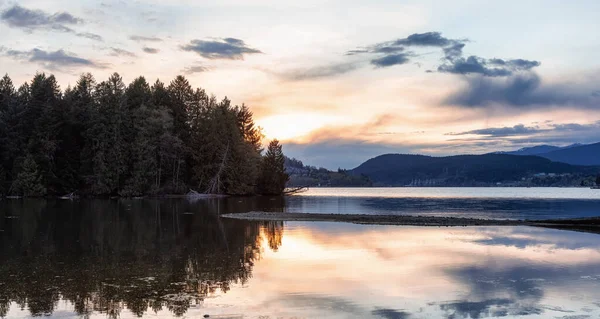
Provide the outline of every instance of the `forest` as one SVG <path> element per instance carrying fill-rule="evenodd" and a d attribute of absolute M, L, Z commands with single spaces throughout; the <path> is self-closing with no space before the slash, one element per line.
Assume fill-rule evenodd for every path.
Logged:
<path fill-rule="evenodd" d="M 289 176 L 285 173 L 282 146 L 277 140 L 270 141 L 265 152 L 262 130 L 254 123 L 252 111 L 245 105 L 233 105 L 227 97 L 221 100 L 199 88 L 194 89 L 183 76 L 178 76 L 167 85 L 159 80 L 150 85 L 144 77 L 138 77 L 126 86 L 120 74 L 114 73 L 105 81 L 97 82 L 91 74 L 82 74 L 74 86 L 62 90 L 53 75 L 37 73 L 30 82 L 16 87 L 7 74 L 0 81 L 0 194 L 33 197 L 62 195 L 70 193 L 85 196 L 116 196 L 129 197 L 168 194 L 183 194 L 192 189 L 202 193 L 240 195 L 263 194 L 268 195 L 281 195 Z"/>

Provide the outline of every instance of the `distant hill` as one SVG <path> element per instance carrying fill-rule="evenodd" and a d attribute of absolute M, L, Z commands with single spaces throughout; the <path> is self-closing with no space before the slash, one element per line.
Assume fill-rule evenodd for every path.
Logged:
<path fill-rule="evenodd" d="M 375 185 L 386 186 L 486 186 L 494 185 L 498 183 L 520 185 L 535 185 L 546 186 L 550 183 L 555 186 L 578 185 L 583 177 L 588 177 L 597 173 L 600 169 L 596 167 L 575 166 L 564 163 L 553 162 L 545 158 L 534 156 L 519 156 L 504 154 L 466 155 L 442 157 L 434 157 L 419 155 L 386 154 L 371 159 L 352 170 L 353 174 L 363 174 L 369 177 Z"/>
<path fill-rule="evenodd" d="M 579 165 L 596 166 L 600 165 L 600 143 L 593 144 L 584 145 L 580 144 L 574 144 L 563 147 L 548 145 L 541 145 L 530 147 L 520 149 L 520 150 L 508 152 L 499 152 L 494 154 L 504 154 L 524 156 L 528 156 L 533 155 L 543 157 L 557 162 L 561 162 L 573 165 Z"/>
<path fill-rule="evenodd" d="M 524 156 L 541 154 L 562 149 L 561 147 L 549 145 L 537 145 L 539 146 L 528 147 L 520 149 L 516 151 L 507 152 L 503 152 L 503 154 L 518 155 Z"/>
<path fill-rule="evenodd" d="M 326 187 L 367 187 L 372 186 L 371 180 L 366 176 L 358 174 L 353 174 L 346 170 L 331 171 L 324 168 L 318 168 L 313 166 L 305 165 L 298 159 L 285 157 L 285 171 L 289 174 L 290 178 L 287 184 L 288 187 L 315 187 L 319 186 Z"/>
<path fill-rule="evenodd" d="M 557 162 L 561 162 L 570 164 L 575 165 L 600 165 L 600 143 L 596 143 L 594 144 L 582 145 L 580 146 L 557 150 L 538 155 L 548 159 Z"/>

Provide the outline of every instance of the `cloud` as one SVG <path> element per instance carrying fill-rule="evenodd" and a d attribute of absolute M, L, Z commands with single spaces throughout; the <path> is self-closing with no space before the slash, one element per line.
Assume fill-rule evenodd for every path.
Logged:
<path fill-rule="evenodd" d="M 541 129 L 538 127 L 528 127 L 522 124 L 519 124 L 512 127 L 488 128 L 456 133 L 450 133 L 444 134 L 453 136 L 458 135 L 482 135 L 499 137 L 519 135 L 524 135 L 543 132 L 548 130 Z"/>
<path fill-rule="evenodd" d="M 449 62 L 438 67 L 439 72 L 459 74 L 478 74 L 490 77 L 499 77 L 512 75 L 515 71 L 527 71 L 542 64 L 537 61 L 532 61 L 520 59 L 513 60 L 491 59 L 489 60 L 475 56 L 469 56 L 468 58 L 458 57 L 458 51 L 450 47 L 446 53 L 446 58 Z"/>
<path fill-rule="evenodd" d="M 452 145 L 459 142 L 463 148 L 470 149 L 478 148 L 480 152 L 486 153 L 496 151 L 508 150 L 545 144 L 560 146 L 564 146 L 576 143 L 580 143 L 584 144 L 595 143 L 600 140 L 600 121 L 591 123 L 584 124 L 578 123 L 545 123 L 543 127 L 533 126 L 527 126 L 520 124 L 510 127 L 505 127 L 487 128 L 455 133 L 455 132 L 444 134 L 448 136 L 455 136 L 474 135 L 474 137 L 468 137 L 452 139 L 446 141 L 447 145 Z M 440 145 L 437 149 L 442 149 L 446 146 Z M 455 152 L 458 150 L 449 150 Z"/>
<path fill-rule="evenodd" d="M 16 5 L 2 12 L 0 19 L 5 23 L 11 27 L 24 29 L 28 31 L 32 31 L 38 29 L 54 30 L 64 32 L 73 32 L 73 30 L 65 25 L 74 25 L 83 23 L 83 20 L 72 15 L 66 12 L 58 12 L 54 14 L 49 14 L 41 10 L 33 10 L 22 7 L 18 5 Z"/>
<path fill-rule="evenodd" d="M 68 26 L 70 26 L 84 23 L 82 19 L 78 18 L 67 12 L 59 12 L 52 14 L 47 13 L 41 10 L 33 10 L 16 5 L 2 12 L 0 19 L 5 23 L 11 27 L 25 29 L 27 32 L 31 32 L 35 30 L 49 30 L 68 33 L 72 33 L 79 37 L 90 39 L 96 41 L 103 41 L 103 39 L 100 35 L 88 32 L 77 32 Z"/>
<path fill-rule="evenodd" d="M 199 65 L 194 66 L 186 67 L 182 72 L 187 75 L 198 73 L 206 72 L 210 70 L 210 68 L 205 66 Z"/>
<path fill-rule="evenodd" d="M 463 52 L 463 48 L 465 47 L 465 43 L 457 43 L 450 46 L 443 48 L 443 51 L 446 59 L 451 60 L 453 60 L 462 56 Z"/>
<path fill-rule="evenodd" d="M 379 308 L 381 309 L 376 309 L 371 312 L 374 316 L 386 319 L 406 319 L 410 317 L 410 313 L 393 309 L 383 308 Z"/>
<path fill-rule="evenodd" d="M 401 53 L 397 54 L 389 55 L 379 58 L 378 58 L 371 60 L 371 64 L 372 64 L 379 68 L 380 67 L 389 67 L 389 66 L 405 64 L 409 62 L 409 54 Z"/>
<path fill-rule="evenodd" d="M 145 46 L 142 50 L 146 53 L 151 54 L 156 54 L 160 52 L 160 50 L 156 48 L 146 47 Z"/>
<path fill-rule="evenodd" d="M 444 63 L 437 67 L 437 72 L 459 74 L 477 74 L 492 77 L 504 77 L 509 76 L 518 71 L 528 71 L 540 65 L 540 62 L 521 59 L 506 60 L 497 58 L 487 59 L 472 55 L 466 58 L 463 57 L 463 51 L 468 41 L 467 39 L 453 39 L 445 37 L 439 32 L 414 33 L 405 38 L 380 43 L 366 47 L 348 51 L 345 55 L 356 55 L 365 54 L 378 55 L 379 57 L 371 59 L 371 64 L 379 68 L 408 63 L 411 58 L 419 56 L 409 52 L 405 53 L 407 48 L 418 48 L 427 47 L 440 48 L 444 56 Z M 428 69 L 426 73 L 432 73 L 432 69 Z"/>
<path fill-rule="evenodd" d="M 505 79 L 491 79 L 484 76 L 470 77 L 465 78 L 466 86 L 446 98 L 444 102 L 446 104 L 476 108 L 498 105 L 523 108 L 546 108 L 556 106 L 571 106 L 575 108 L 598 109 L 600 105 L 600 96 L 594 96 L 594 91 L 590 86 L 594 83 L 561 83 L 544 85 L 537 74 L 529 73 L 519 73 Z"/>
<path fill-rule="evenodd" d="M 134 57 L 138 56 L 134 53 L 123 49 L 112 47 L 110 48 L 112 52 L 110 55 L 113 56 L 122 56 L 130 57 Z"/>
<path fill-rule="evenodd" d="M 150 37 L 135 35 L 133 35 L 128 38 L 131 40 L 139 42 L 160 42 L 164 41 L 160 38 L 156 37 Z"/>
<path fill-rule="evenodd" d="M 379 43 L 368 47 L 348 51 L 346 55 L 372 54 L 383 55 L 377 58 L 372 59 L 370 63 L 379 68 L 408 63 L 414 54 L 410 53 L 404 53 L 408 47 L 436 47 L 443 48 L 444 51 L 448 50 L 447 55 L 458 56 L 462 55 L 462 50 L 467 40 L 450 39 L 442 36 L 440 32 L 428 32 L 424 33 L 416 33 L 408 36 L 408 37 L 386 42 Z"/>
<path fill-rule="evenodd" d="M 51 51 L 45 51 L 37 48 L 29 51 L 25 51 L 9 50 L 4 54 L 15 59 L 38 63 L 52 70 L 59 70 L 62 68 L 81 67 L 104 68 L 106 67 L 102 64 L 88 59 L 78 57 L 73 54 L 68 53 L 61 49 L 53 52 Z"/>
<path fill-rule="evenodd" d="M 466 41 L 464 40 L 455 40 L 446 38 L 442 36 L 440 32 L 428 32 L 424 33 L 417 33 L 410 35 L 406 38 L 397 40 L 393 42 L 394 45 L 413 46 L 420 46 L 443 47 L 455 44 L 458 42 Z"/>
<path fill-rule="evenodd" d="M 77 37 L 78 36 L 86 38 L 93 40 L 102 42 L 103 41 L 103 37 L 99 35 L 92 33 L 86 32 L 82 32 L 84 33 L 77 33 Z"/>
<path fill-rule="evenodd" d="M 366 53 L 395 53 L 404 51 L 406 47 L 441 47 L 439 48 L 459 46 L 463 47 L 466 40 L 451 39 L 443 37 L 440 32 L 427 32 L 425 33 L 416 33 L 408 36 L 408 37 L 380 43 L 364 48 L 348 51 L 346 55 L 352 55 Z"/>
<path fill-rule="evenodd" d="M 243 60 L 244 55 L 262 53 L 260 50 L 248 47 L 242 40 L 231 38 L 223 38 L 225 39 L 205 40 L 193 40 L 188 44 L 180 47 L 182 50 L 196 53 L 205 58 L 210 59 L 220 59 Z"/>
<path fill-rule="evenodd" d="M 339 75 L 348 73 L 353 71 L 357 69 L 360 65 L 359 63 L 339 63 L 341 64 L 336 64 L 321 66 L 305 69 L 300 69 L 287 72 L 280 74 L 284 78 L 288 80 L 294 81 L 298 81 L 332 77 Z"/>

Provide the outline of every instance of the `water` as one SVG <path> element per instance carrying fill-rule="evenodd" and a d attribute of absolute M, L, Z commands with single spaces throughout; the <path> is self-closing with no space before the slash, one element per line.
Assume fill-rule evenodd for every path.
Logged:
<path fill-rule="evenodd" d="M 73 318 L 201 317 L 207 314 L 212 318 L 483 318 L 493 317 L 524 318 L 596 318 L 600 316 L 600 235 L 529 227 L 487 227 L 433 228 L 388 226 L 367 226 L 341 223 L 251 222 L 218 218 L 221 213 L 256 210 L 279 211 L 298 211 L 304 207 L 356 212 L 382 210 L 407 198 L 375 197 L 347 197 L 346 190 L 338 190 L 346 196 L 297 196 L 285 199 L 263 198 L 234 198 L 189 202 L 185 200 L 7 200 L 0 202 L 0 317 L 15 318 L 42 316 Z M 546 207 L 546 213 L 558 217 L 571 214 L 568 208 L 585 202 L 594 207 L 594 198 L 525 199 L 501 198 L 499 201 L 541 203 L 558 201 L 564 204 Z M 443 205 L 452 200 L 460 214 L 499 214 L 472 207 L 472 199 L 444 198 Z"/>
<path fill-rule="evenodd" d="M 285 210 L 291 212 L 357 214 L 414 215 L 469 217 L 493 219 L 537 219 L 570 218 L 600 216 L 600 191 L 587 188 L 314 188 L 287 200 Z"/>

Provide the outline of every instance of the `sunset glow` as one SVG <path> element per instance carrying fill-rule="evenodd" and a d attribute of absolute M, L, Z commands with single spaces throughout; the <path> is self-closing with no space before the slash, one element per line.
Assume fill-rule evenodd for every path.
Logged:
<path fill-rule="evenodd" d="M 202 88 L 219 99 L 227 97 L 235 104 L 249 105 L 267 138 L 284 140 L 286 152 L 291 157 L 302 156 L 307 163 L 333 168 L 354 166 L 382 151 L 439 155 L 501 151 L 542 144 L 592 143 L 600 140 L 600 76 L 597 58 L 600 42 L 593 32 L 600 6 L 599 1 L 579 1 L 575 3 L 537 1 L 500 3 L 404 1 L 356 1 L 351 4 L 339 0 L 290 2 L 264 1 L 153 1 L 68 1 L 0 1 L 2 40 L 0 47 L 0 63 L 16 84 L 29 81 L 36 72 L 54 73 L 63 87 L 74 84 L 81 73 L 92 72 L 98 82 L 117 71 L 127 83 L 140 74 L 150 82 L 159 79 L 168 84 L 177 74 L 184 74 L 193 86 Z M 339 156 L 320 156 L 325 146 L 330 151 L 353 147 L 356 152 Z M 52 20 L 60 11 L 69 14 L 62 20 Z M 495 12 L 493 16 L 483 18 L 479 12 Z"/>

